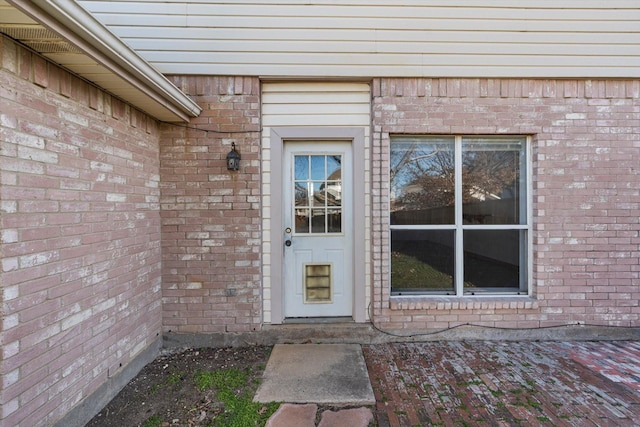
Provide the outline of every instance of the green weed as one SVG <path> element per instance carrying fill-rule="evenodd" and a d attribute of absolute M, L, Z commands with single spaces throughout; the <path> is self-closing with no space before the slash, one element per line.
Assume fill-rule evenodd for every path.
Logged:
<path fill-rule="evenodd" d="M 142 427 L 160 427 L 163 421 L 161 420 L 163 419 L 156 415 L 154 415 L 145 420 L 145 421 L 142 425 Z"/>
<path fill-rule="evenodd" d="M 238 388 L 246 384 L 247 380 L 247 373 L 243 372 L 236 368 L 233 368 L 224 370 L 208 372 L 197 372 L 195 376 L 195 380 L 197 388 L 202 391 L 214 388 L 220 390 L 234 388 Z"/>
<path fill-rule="evenodd" d="M 197 388 L 202 391 L 215 389 L 217 398 L 223 405 L 224 410 L 211 421 L 210 427 L 232 427 L 263 426 L 271 415 L 278 409 L 280 403 L 276 402 L 264 404 L 251 401 L 254 390 L 250 385 L 248 373 L 235 368 L 208 372 L 197 372 L 194 379 Z"/>
<path fill-rule="evenodd" d="M 182 378 L 180 374 L 176 373 L 172 373 L 166 380 L 168 384 L 173 385 L 179 383 Z"/>
<path fill-rule="evenodd" d="M 483 384 L 483 381 L 479 380 L 470 380 L 472 381 L 458 382 L 457 385 L 460 386 L 466 386 L 479 385 Z"/>
<path fill-rule="evenodd" d="M 541 410 L 542 408 L 542 407 L 540 403 L 536 401 L 531 399 L 527 399 L 527 403 L 530 407 L 535 409 L 537 410 Z"/>

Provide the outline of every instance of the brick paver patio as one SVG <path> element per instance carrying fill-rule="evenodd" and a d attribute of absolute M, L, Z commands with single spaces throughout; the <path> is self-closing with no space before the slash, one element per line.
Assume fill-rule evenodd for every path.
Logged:
<path fill-rule="evenodd" d="M 640 342 L 478 342 L 450 342 L 394 343 L 363 347 L 376 399 L 375 414 L 379 427 L 444 426 L 640 426 Z"/>

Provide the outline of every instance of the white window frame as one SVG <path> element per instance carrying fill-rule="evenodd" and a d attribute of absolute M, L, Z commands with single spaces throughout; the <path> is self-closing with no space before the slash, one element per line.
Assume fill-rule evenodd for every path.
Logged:
<path fill-rule="evenodd" d="M 508 135 L 465 135 L 422 135 L 427 139 L 433 137 L 454 137 L 455 185 L 455 223 L 450 225 L 430 225 L 426 224 L 418 225 L 389 225 L 389 254 L 391 254 L 392 230 L 453 230 L 455 234 L 455 246 L 454 251 L 455 263 L 454 286 L 455 294 L 448 294 L 448 296 L 462 297 L 481 297 L 501 295 L 513 295 L 532 296 L 532 242 L 531 233 L 533 216 L 532 215 L 532 138 L 528 136 L 522 136 L 526 145 L 524 150 L 526 158 L 524 162 L 526 178 L 525 186 L 526 196 L 520 202 L 526 204 L 525 210 L 526 224 L 490 225 L 463 224 L 462 177 L 462 142 L 464 138 L 480 137 L 489 139 L 494 137 L 497 141 Z M 519 230 L 525 233 L 524 252 L 520 254 L 520 265 L 526 265 L 520 270 L 519 291 L 508 290 L 500 291 L 479 290 L 477 293 L 464 290 L 464 257 L 463 234 L 464 230 Z M 391 267 L 389 273 L 389 286 L 392 296 L 442 296 L 442 292 L 414 291 L 398 293 L 391 290 Z M 396 136 L 390 135 L 390 145 Z M 391 206 L 390 198 L 387 206 Z M 510 135 L 512 138 L 521 136 Z M 390 177 L 389 170 L 386 177 Z M 395 135 L 401 137 L 407 135 Z M 390 257 L 389 261 L 390 265 L 392 261 Z"/>

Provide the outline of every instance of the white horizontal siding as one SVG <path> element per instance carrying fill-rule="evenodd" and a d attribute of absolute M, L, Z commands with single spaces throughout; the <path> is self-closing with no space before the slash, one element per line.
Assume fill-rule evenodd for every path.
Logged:
<path fill-rule="evenodd" d="M 368 84 L 358 83 L 264 83 L 262 93 L 262 122 L 264 128 L 287 126 L 312 126 L 316 127 L 327 126 L 357 126 L 368 127 L 370 123 L 370 89 Z"/>
<path fill-rule="evenodd" d="M 290 0 L 216 1 L 103 1 L 81 0 L 82 4 L 139 53 L 165 73 L 192 74 L 219 74 L 273 76 L 348 77 L 404 76 L 483 77 L 640 77 L 640 3 L 636 0 L 521 0 L 517 2 L 502 0 L 464 0 L 438 1 L 420 0 L 396 2 L 379 0 L 324 0 L 308 2 Z"/>

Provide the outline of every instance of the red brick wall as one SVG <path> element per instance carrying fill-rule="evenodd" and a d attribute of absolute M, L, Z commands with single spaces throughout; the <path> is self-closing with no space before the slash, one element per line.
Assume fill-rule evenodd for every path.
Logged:
<path fill-rule="evenodd" d="M 1 277 L 2 297 L 0 424 L 8 426 L 48 425 L 59 419 L 73 406 L 86 397 L 157 339 L 161 330 L 160 268 L 161 264 L 159 194 L 158 128 L 153 120 L 8 40 L 0 37 L 1 246 L 2 266 Z"/>
<path fill-rule="evenodd" d="M 172 77 L 174 83 L 203 107 L 203 113 L 189 124 L 191 128 L 163 125 L 161 135 L 161 202 L 163 254 L 163 325 L 165 332 L 202 333 L 252 331 L 261 325 L 260 209 L 259 123 L 259 82 L 257 78 L 192 76 L 194 77 Z M 242 157 L 239 171 L 232 172 L 226 169 L 226 155 L 230 150 L 233 141 Z"/>
<path fill-rule="evenodd" d="M 385 327 L 395 329 L 443 328 L 469 322 L 488 326 L 535 327 L 579 322 L 615 326 L 640 326 L 640 125 L 640 82 L 636 80 L 520 80 L 498 79 L 376 79 L 373 83 L 373 258 L 373 310 L 375 321 Z M 493 299 L 393 298 L 389 291 L 388 175 L 389 137 L 394 134 L 507 134 L 532 135 L 533 139 L 533 299 Z"/>

